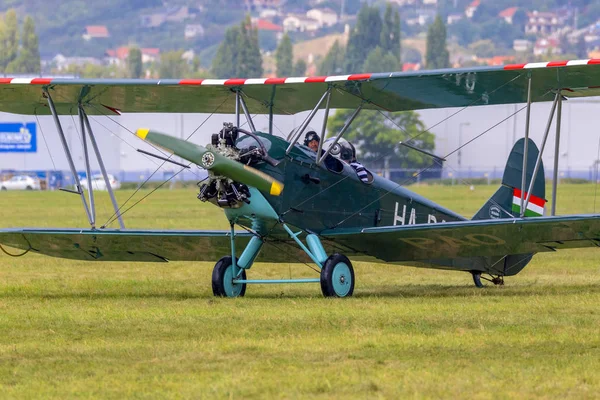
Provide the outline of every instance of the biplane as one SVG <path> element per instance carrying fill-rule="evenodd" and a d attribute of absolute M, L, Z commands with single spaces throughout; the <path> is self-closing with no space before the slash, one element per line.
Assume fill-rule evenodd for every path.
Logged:
<path fill-rule="evenodd" d="M 75 193 L 80 196 L 91 227 L 71 229 L 23 228 L 0 229 L 0 244 L 45 255 L 79 260 L 140 262 L 197 261 L 216 261 L 212 273 L 212 288 L 215 296 L 235 297 L 244 295 L 248 284 L 318 282 L 325 297 L 351 297 L 356 283 L 351 259 L 463 271 L 471 274 L 476 286 L 482 286 L 482 277 L 498 285 L 522 270 L 536 253 L 572 248 L 600 247 L 600 215 L 555 216 L 561 105 L 568 98 L 600 95 L 600 60 L 589 59 L 474 68 L 335 76 L 252 79 L 113 80 L 0 78 L 0 111 L 21 114 L 52 115 L 75 182 Z M 433 108 L 481 106 L 522 102 L 527 113 L 525 137 L 516 142 L 508 159 L 500 187 L 470 220 L 381 176 L 370 173 L 366 181 L 357 178 L 355 170 L 337 156 L 347 144 L 343 136 L 362 109 L 395 112 Z M 91 184 L 85 197 L 58 116 L 78 114 L 83 139 L 87 177 L 91 173 L 86 142 L 90 142 L 109 190 L 111 186 L 87 115 L 131 113 L 213 113 L 216 109 L 233 115 L 204 147 L 151 129 L 137 129 L 136 137 L 153 145 L 165 163 L 175 154 L 190 163 L 181 167 L 197 166 L 208 171 L 208 178 L 199 184 L 198 198 L 223 209 L 231 228 L 226 231 L 186 230 L 126 230 L 114 193 L 108 190 L 121 228 L 96 227 L 93 189 Z M 272 263 L 298 261 L 314 264 L 319 275 L 313 278 L 268 280 L 248 278 L 247 273 L 256 261 Z M 339 133 L 326 141 L 322 139 L 316 152 L 298 142 L 319 110 L 325 110 L 320 133 L 324 138 L 330 109 L 354 109 Z M 546 216 L 545 176 L 542 157 L 555 115 L 557 120 L 551 216 Z M 540 148 L 529 137 L 529 115 L 533 102 L 553 102 Z M 273 114 L 291 114 L 310 110 L 303 123 L 285 139 L 273 134 Z M 256 131 L 251 114 L 269 115 L 269 132 Z M 403 142 L 414 151 L 421 151 L 414 136 Z M 249 129 L 243 129 L 240 120 L 245 117 Z M 440 161 L 432 154 L 432 165 Z"/>

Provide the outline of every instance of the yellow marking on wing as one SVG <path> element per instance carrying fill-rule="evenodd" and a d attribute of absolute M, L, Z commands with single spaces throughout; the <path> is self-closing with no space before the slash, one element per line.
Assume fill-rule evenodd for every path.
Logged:
<path fill-rule="evenodd" d="M 149 131 L 149 129 L 145 128 L 141 128 L 136 131 L 136 135 L 142 139 L 145 140 L 147 135 L 148 135 Z"/>

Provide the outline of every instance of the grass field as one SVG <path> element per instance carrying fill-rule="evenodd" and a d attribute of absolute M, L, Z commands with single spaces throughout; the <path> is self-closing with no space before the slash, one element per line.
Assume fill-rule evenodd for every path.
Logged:
<path fill-rule="evenodd" d="M 127 264 L 123 263 L 86 263 L 29 255 L 17 259 L 0 254 L 0 398 L 409 398 L 597 398 L 600 388 L 600 248 L 538 255 L 519 276 L 507 278 L 505 287 L 474 288 L 468 274 L 361 263 L 355 264 L 357 284 L 354 298 L 339 300 L 322 298 L 319 285 L 279 285 L 249 286 L 245 298 L 229 299 L 213 298 L 210 286 L 212 263 Z M 227 228 L 220 210 L 197 201 L 193 189 L 156 192 L 125 215 L 127 227 L 200 228 Z M 0 226 L 87 226 L 78 196 L 61 192 L 0 193 Z M 478 185 L 473 192 L 466 187 L 419 186 L 413 190 L 470 217 L 496 188 Z M 594 212 L 594 185 L 560 185 L 559 214 Z M 255 265 L 248 277 L 313 276 L 305 265 Z M 111 214 L 106 195 L 98 199 L 99 221 L 104 222 Z M 132 192 L 119 191 L 119 201 L 124 201 Z"/>

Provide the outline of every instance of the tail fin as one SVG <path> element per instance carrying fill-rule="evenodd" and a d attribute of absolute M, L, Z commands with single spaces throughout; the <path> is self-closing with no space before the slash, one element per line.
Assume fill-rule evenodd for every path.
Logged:
<path fill-rule="evenodd" d="M 502 180 L 502 184 L 496 192 L 472 218 L 474 220 L 510 218 L 520 217 L 521 211 L 521 197 L 522 191 L 527 191 L 531 182 L 536 161 L 539 151 L 534 142 L 530 139 L 528 145 L 526 182 L 525 189 L 521 188 L 522 178 L 522 170 L 525 138 L 516 142 L 509 156 L 503 176 Z M 545 197 L 545 178 L 543 162 L 538 171 L 527 208 L 525 214 L 526 217 L 532 217 L 544 215 Z M 526 192 L 524 198 L 528 197 Z"/>

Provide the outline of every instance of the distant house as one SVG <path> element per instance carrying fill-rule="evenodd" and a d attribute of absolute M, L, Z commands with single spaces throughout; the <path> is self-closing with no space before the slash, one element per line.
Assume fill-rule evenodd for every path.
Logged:
<path fill-rule="evenodd" d="M 473 18 L 474 15 L 478 7 L 480 6 L 481 0 L 474 0 L 466 7 L 465 12 L 465 14 L 468 19 Z"/>
<path fill-rule="evenodd" d="M 497 16 L 503 19 L 504 19 L 506 23 L 511 24 L 513 23 L 513 18 L 518 9 L 518 7 L 511 7 L 501 11 Z"/>
<path fill-rule="evenodd" d="M 279 16 L 279 12 L 275 9 L 263 9 L 265 10 L 261 10 L 259 14 L 259 17 L 263 19 L 270 19 Z"/>
<path fill-rule="evenodd" d="M 55 67 L 58 72 L 66 70 L 69 66 L 73 66 L 82 67 L 89 64 L 96 65 L 100 65 L 103 63 L 99 59 L 92 57 L 66 57 L 61 54 L 57 54 L 51 61 L 51 62 Z"/>
<path fill-rule="evenodd" d="M 190 49 L 183 53 L 181 57 L 184 60 L 189 64 L 191 64 L 196 56 L 196 55 L 193 49 Z"/>
<path fill-rule="evenodd" d="M 110 36 L 107 27 L 103 25 L 94 25 L 92 26 L 86 26 L 85 29 L 85 33 L 83 34 L 83 38 L 88 41 L 92 39 L 101 38 L 107 38 Z"/>
<path fill-rule="evenodd" d="M 422 4 L 426 6 L 427 5 L 436 6 L 438 2 L 437 0 L 422 0 Z"/>
<path fill-rule="evenodd" d="M 308 18 L 302 15 L 290 14 L 283 21 L 283 27 L 285 32 L 306 32 L 317 31 L 320 27 L 319 22 L 311 18 Z"/>
<path fill-rule="evenodd" d="M 185 26 L 184 35 L 185 39 L 191 39 L 196 37 L 200 37 L 204 36 L 205 32 L 205 31 L 202 25 L 198 24 L 188 24 Z"/>
<path fill-rule="evenodd" d="M 523 39 L 517 39 L 513 41 L 513 50 L 517 52 L 527 52 L 531 51 L 532 44 L 529 40 Z"/>
<path fill-rule="evenodd" d="M 546 55 L 549 54 L 555 55 L 561 53 L 560 46 L 560 41 L 556 38 L 539 38 L 536 42 L 533 48 L 533 54 L 536 56 Z"/>
<path fill-rule="evenodd" d="M 402 71 L 404 72 L 409 71 L 417 71 L 421 69 L 421 64 L 419 63 L 403 63 L 402 67 Z"/>
<path fill-rule="evenodd" d="M 258 18 L 260 19 L 253 19 L 252 23 L 255 28 L 259 31 L 266 31 L 281 32 L 285 29 L 280 25 L 275 24 L 268 20 Z"/>
<path fill-rule="evenodd" d="M 499 66 L 507 64 L 514 63 L 516 58 L 514 57 L 516 56 L 510 56 L 506 55 L 508 56 L 494 56 L 490 58 L 478 58 L 476 61 L 483 64 L 490 66 Z"/>
<path fill-rule="evenodd" d="M 106 56 L 105 60 L 108 64 L 113 65 L 122 65 L 128 59 L 130 47 L 123 46 L 116 49 L 110 49 L 105 52 Z M 142 63 L 149 63 L 158 61 L 160 57 L 160 50 L 157 48 L 141 48 L 142 58 Z"/>
<path fill-rule="evenodd" d="M 537 34 L 546 35 L 557 32 L 561 28 L 564 26 L 564 20 L 555 13 L 551 12 L 544 12 L 535 11 L 527 13 L 528 20 L 525 27 L 525 34 Z"/>
<path fill-rule="evenodd" d="M 463 19 L 463 14 L 449 14 L 447 17 L 447 24 L 450 25 L 459 21 Z"/>
<path fill-rule="evenodd" d="M 309 10 L 306 14 L 307 17 L 315 20 L 319 22 L 320 27 L 326 26 L 330 26 L 335 25 L 338 21 L 338 16 L 336 12 L 328 8 L 316 8 Z"/>
<path fill-rule="evenodd" d="M 147 28 L 155 28 L 160 26 L 166 21 L 167 15 L 166 13 L 156 13 L 154 14 L 142 15 L 141 18 L 141 23 L 142 27 Z"/>
<path fill-rule="evenodd" d="M 279 8 L 282 2 L 281 0 L 246 0 L 255 8 L 259 8 L 263 9 L 268 8 Z"/>

